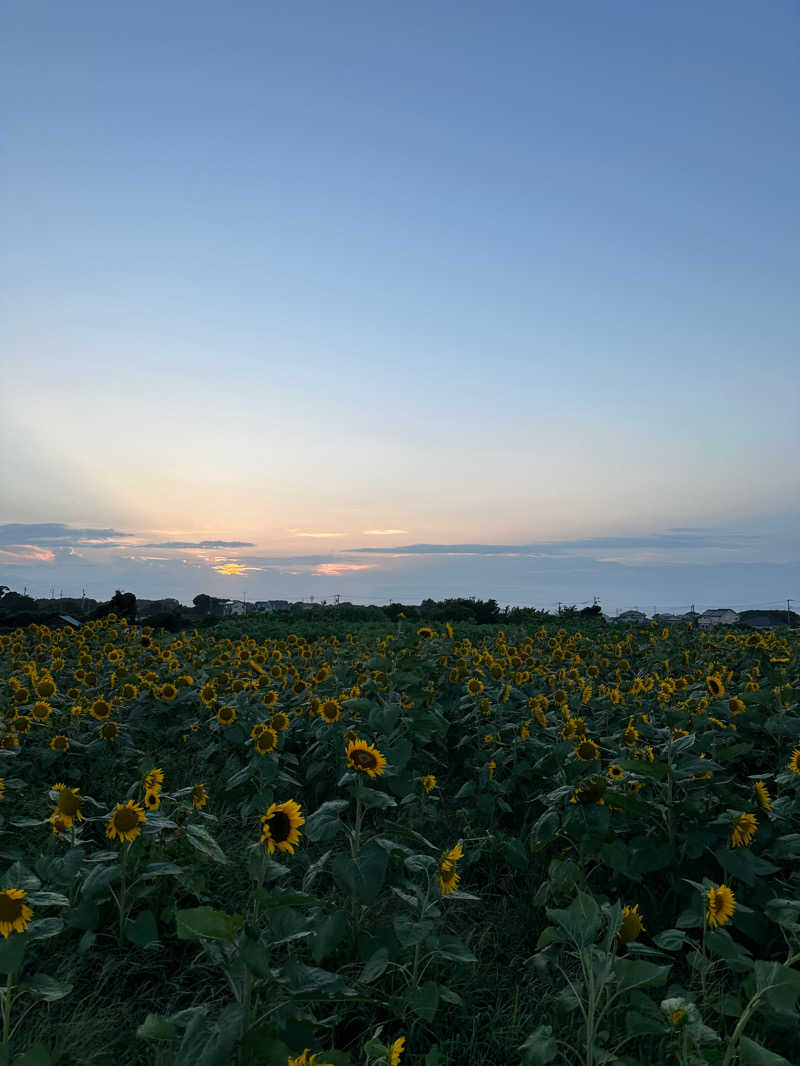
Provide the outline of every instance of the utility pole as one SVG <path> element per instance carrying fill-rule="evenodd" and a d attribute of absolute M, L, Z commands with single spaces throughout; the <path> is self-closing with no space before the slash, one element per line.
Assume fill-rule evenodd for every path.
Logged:
<path fill-rule="evenodd" d="M 790 598 L 787 598 L 787 628 L 790 629 L 791 627 L 791 613 L 790 606 L 791 602 L 792 602 Z"/>

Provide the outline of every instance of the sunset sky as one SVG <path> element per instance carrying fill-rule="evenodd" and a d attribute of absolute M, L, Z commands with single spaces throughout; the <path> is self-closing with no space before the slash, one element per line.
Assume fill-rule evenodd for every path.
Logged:
<path fill-rule="evenodd" d="M 601 602 L 614 607 L 765 606 L 800 598 L 800 321 L 800 141 L 799 12 L 793 0 L 654 4 L 569 2 L 245 3 L 11 3 L 0 16 L 0 88 L 4 102 L 0 270 L 0 582 L 20 591 L 106 597 L 119 587 L 143 596 L 349 599 L 367 603 L 474 594 L 509 603 Z"/>

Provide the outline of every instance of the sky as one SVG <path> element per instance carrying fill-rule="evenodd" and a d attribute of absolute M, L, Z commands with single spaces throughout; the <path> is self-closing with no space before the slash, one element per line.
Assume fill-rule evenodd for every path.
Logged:
<path fill-rule="evenodd" d="M 510 603 L 602 602 L 611 606 L 766 605 L 800 595 L 800 329 L 796 307 L 800 265 L 800 13 L 794 2 L 543 2 L 269 3 L 71 4 L 9 1 L 0 15 L 0 91 L 4 105 L 0 206 L 0 584 L 107 598 L 119 586 L 143 596 L 347 599 L 363 603 L 471 594 Z"/>

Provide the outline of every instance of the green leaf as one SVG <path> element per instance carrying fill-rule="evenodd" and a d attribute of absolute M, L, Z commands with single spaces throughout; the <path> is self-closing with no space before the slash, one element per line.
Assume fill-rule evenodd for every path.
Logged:
<path fill-rule="evenodd" d="M 259 940 L 246 936 L 240 941 L 239 948 L 240 956 L 248 968 L 258 977 L 268 979 L 271 975 L 269 953 L 267 947 Z"/>
<path fill-rule="evenodd" d="M 138 878 L 141 880 L 163 876 L 173 875 L 177 876 L 183 873 L 182 868 L 171 862 L 165 861 L 161 862 L 155 862 L 147 864 L 141 871 Z"/>
<path fill-rule="evenodd" d="M 341 911 L 337 911 L 325 917 L 312 944 L 312 956 L 317 964 L 321 963 L 326 957 L 332 953 L 345 937 L 347 930 L 347 915 Z"/>
<path fill-rule="evenodd" d="M 256 902 L 260 912 L 266 915 L 272 915 L 288 908 L 300 908 L 304 907 L 319 908 L 328 906 L 313 895 L 297 892 L 270 892 L 264 889 L 255 889 L 251 896 Z"/>
<path fill-rule="evenodd" d="M 51 1057 L 48 1049 L 42 1042 L 37 1042 L 30 1047 L 27 1051 L 15 1057 L 13 1066 L 51 1066 Z"/>
<path fill-rule="evenodd" d="M 619 991 L 629 990 L 633 988 L 654 987 L 659 987 L 665 984 L 673 964 L 659 965 L 640 960 L 636 960 L 624 958 L 615 958 L 614 963 L 614 973 L 617 979 Z"/>
<path fill-rule="evenodd" d="M 165 1016 L 149 1013 L 143 1023 L 138 1026 L 136 1034 L 139 1039 L 170 1041 L 178 1040 L 178 1034 L 175 1028 Z"/>
<path fill-rule="evenodd" d="M 119 878 L 120 873 L 118 864 L 113 866 L 102 865 L 98 864 L 92 868 L 83 883 L 81 891 L 82 897 L 89 900 L 95 900 L 111 894 L 106 891 L 111 883 Z"/>
<path fill-rule="evenodd" d="M 330 841 L 334 839 L 342 825 L 340 818 L 341 813 L 350 806 L 350 800 L 330 800 L 322 804 L 307 820 L 305 826 L 305 834 L 310 842 Z"/>
<path fill-rule="evenodd" d="M 190 844 L 198 851 L 220 864 L 227 864 L 228 860 L 218 843 L 203 826 L 191 824 L 186 827 L 186 836 Z"/>
<path fill-rule="evenodd" d="M 797 931 L 800 927 L 800 900 L 795 900 L 783 898 L 776 898 L 769 901 L 764 908 L 764 913 L 775 923 L 790 930 Z"/>
<path fill-rule="evenodd" d="M 721 866 L 730 874 L 742 880 L 748 885 L 755 885 L 756 877 L 769 875 L 778 871 L 778 867 L 756 855 L 747 848 L 720 848 L 714 853 Z"/>
<path fill-rule="evenodd" d="M 677 951 L 681 949 L 686 939 L 686 933 L 679 929 L 669 929 L 663 931 L 654 937 L 653 941 L 657 947 L 670 951 Z"/>
<path fill-rule="evenodd" d="M 46 891 L 39 891 L 28 894 L 26 902 L 35 908 L 46 906 L 69 906 L 69 900 L 64 894 Z"/>
<path fill-rule="evenodd" d="M 176 911 L 177 936 L 181 940 L 194 940 L 206 938 L 224 940 L 229 942 L 233 941 L 238 931 L 244 923 L 244 919 L 238 915 L 230 915 L 207 906 Z"/>
<path fill-rule="evenodd" d="M 372 809 L 383 809 L 397 806 L 396 800 L 392 797 L 381 791 L 368 788 L 363 788 L 360 792 L 361 801 L 364 807 Z"/>
<path fill-rule="evenodd" d="M 761 960 L 757 960 L 754 965 L 754 971 L 757 989 L 764 992 L 767 1002 L 774 1010 L 784 1013 L 793 1013 L 800 991 L 800 972 L 776 962 L 768 962 Z"/>
<path fill-rule="evenodd" d="M 578 891 L 575 898 L 567 909 L 547 909 L 546 913 L 549 920 L 557 924 L 577 946 L 583 946 L 594 941 L 602 925 L 602 915 L 599 907 L 593 897 L 584 892 Z"/>
<path fill-rule="evenodd" d="M 27 932 L 31 940 L 39 940 L 51 938 L 59 934 L 64 929 L 64 922 L 62 918 L 53 918 L 35 919 L 31 921 L 28 927 Z"/>
<path fill-rule="evenodd" d="M 146 910 L 138 915 L 135 919 L 127 919 L 125 926 L 125 937 L 139 947 L 146 947 L 151 944 L 158 942 L 158 929 L 156 919 L 152 911 Z"/>
<path fill-rule="evenodd" d="M 749 971 L 753 966 L 753 961 L 748 951 L 734 941 L 726 929 L 711 929 L 706 932 L 706 945 L 712 954 L 724 961 L 732 971 L 743 973 Z"/>
<path fill-rule="evenodd" d="M 793 1066 L 790 1062 L 782 1056 L 767 1049 L 760 1044 L 746 1037 L 742 1037 L 739 1042 L 738 1051 L 742 1066 Z"/>
<path fill-rule="evenodd" d="M 467 963 L 477 962 L 477 958 L 458 937 L 448 934 L 444 934 L 436 938 L 432 938 L 435 942 L 431 944 L 432 950 L 442 958 L 453 961 Z"/>
<path fill-rule="evenodd" d="M 374 952 L 367 961 L 363 968 L 359 978 L 360 983 L 369 983 L 376 979 L 384 973 L 388 966 L 390 960 L 388 949 L 384 947 L 380 947 Z"/>
<path fill-rule="evenodd" d="M 558 1057 L 558 1047 L 555 1039 L 552 1035 L 552 1026 L 540 1024 L 519 1048 L 522 1055 L 523 1066 L 547 1066 Z"/>
<path fill-rule="evenodd" d="M 334 878 L 340 887 L 354 895 L 363 903 L 372 903 L 380 892 L 383 886 L 388 865 L 388 856 L 384 850 L 374 845 L 366 845 L 354 859 L 344 853 L 339 853 L 334 860 L 332 868 Z"/>
<path fill-rule="evenodd" d="M 60 982 L 47 974 L 38 973 L 25 980 L 25 986 L 33 996 L 46 1002 L 54 1002 L 67 996 L 72 990 L 72 984 Z"/>
<path fill-rule="evenodd" d="M 407 997 L 408 1007 L 419 1017 L 428 1022 L 432 1021 L 438 1008 L 439 1000 L 439 987 L 434 981 L 426 981 L 425 983 L 412 991 Z"/>
<path fill-rule="evenodd" d="M 393 926 L 395 934 L 402 947 L 411 947 L 421 943 L 433 932 L 434 924 L 431 920 L 417 920 L 407 915 L 401 915 L 393 919 Z"/>

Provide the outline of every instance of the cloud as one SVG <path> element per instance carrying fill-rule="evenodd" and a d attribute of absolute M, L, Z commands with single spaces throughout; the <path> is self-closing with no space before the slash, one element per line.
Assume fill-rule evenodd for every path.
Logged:
<path fill-rule="evenodd" d="M 316 566 L 313 572 L 318 575 L 323 576 L 339 576 L 344 573 L 349 572 L 366 570 L 375 568 L 375 564 L 363 564 L 331 562 L 332 563 L 322 563 Z"/>
<path fill-rule="evenodd" d="M 756 539 L 751 537 L 716 535 L 697 533 L 687 531 L 635 536 L 616 536 L 540 542 L 512 545 L 476 544 L 418 544 L 392 547 L 374 546 L 344 549 L 349 553 L 428 555 L 520 555 L 559 554 L 571 552 L 647 549 L 678 549 L 733 548 Z"/>
<path fill-rule="evenodd" d="M 386 536 L 393 535 L 403 535 L 408 533 L 408 530 L 402 529 L 371 529 L 371 530 L 362 531 L 364 535 Z"/>
<path fill-rule="evenodd" d="M 244 548 L 255 547 L 255 543 L 240 541 L 208 540 L 199 542 L 179 541 L 173 541 L 154 543 L 148 543 L 140 546 L 144 548 L 155 549 L 210 549 L 233 548 Z"/>
<path fill-rule="evenodd" d="M 14 523 L 0 524 L 0 545 L 17 546 L 34 544 L 38 546 L 67 546 L 78 543 L 84 545 L 101 544 L 105 546 L 117 539 L 131 537 L 132 534 L 109 529 L 73 528 L 61 523 L 36 523 L 32 524 Z"/>
<path fill-rule="evenodd" d="M 242 575 L 249 571 L 258 571 L 262 568 L 255 566 L 246 566 L 241 563 L 230 562 L 212 567 L 216 572 L 228 576 L 235 576 Z"/>
<path fill-rule="evenodd" d="M 31 562 L 53 562 L 56 557 L 54 552 L 47 548 L 42 548 L 35 545 L 22 544 L 13 546 L 12 550 L 0 549 L 0 561 L 8 565 L 21 565 Z"/>
<path fill-rule="evenodd" d="M 334 538 L 347 535 L 346 533 L 336 532 L 303 532 L 295 530 L 289 530 L 288 532 L 298 537 L 309 538 Z"/>

